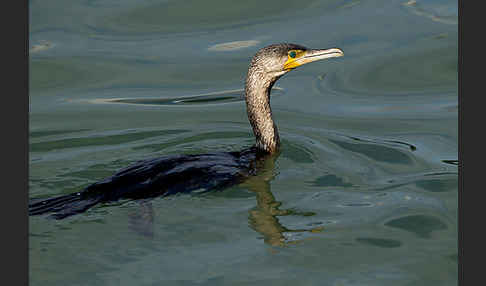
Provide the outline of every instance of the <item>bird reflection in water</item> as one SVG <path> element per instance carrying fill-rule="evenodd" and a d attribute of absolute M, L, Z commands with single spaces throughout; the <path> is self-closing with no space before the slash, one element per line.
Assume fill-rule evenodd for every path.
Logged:
<path fill-rule="evenodd" d="M 255 161 L 257 171 L 256 175 L 248 179 L 239 186 L 244 187 L 256 195 L 256 206 L 249 210 L 249 224 L 251 228 L 262 235 L 265 243 L 274 246 L 283 246 L 289 243 L 299 242 L 296 240 L 290 240 L 286 238 L 285 233 L 319 232 L 323 230 L 322 226 L 308 229 L 289 229 L 283 226 L 277 217 L 280 216 L 295 215 L 310 216 L 315 213 L 309 212 L 298 212 L 294 210 L 286 209 L 280 209 L 282 203 L 276 200 L 271 190 L 271 182 L 275 176 L 275 162 L 279 155 L 279 152 L 275 154 L 270 154 L 260 159 Z"/>

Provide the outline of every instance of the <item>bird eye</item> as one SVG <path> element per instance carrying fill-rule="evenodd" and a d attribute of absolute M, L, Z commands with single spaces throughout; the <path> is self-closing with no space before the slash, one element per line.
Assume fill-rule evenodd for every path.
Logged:
<path fill-rule="evenodd" d="M 294 58 L 296 57 L 296 52 L 294 51 L 290 51 L 289 53 L 289 57 Z"/>

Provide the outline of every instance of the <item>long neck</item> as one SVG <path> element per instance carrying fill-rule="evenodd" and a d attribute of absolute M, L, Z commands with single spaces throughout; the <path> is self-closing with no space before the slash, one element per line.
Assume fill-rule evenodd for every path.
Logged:
<path fill-rule="evenodd" d="M 245 97 L 248 117 L 253 129 L 253 132 L 256 138 L 256 147 L 269 153 L 273 153 L 277 151 L 280 145 L 280 141 L 278 131 L 273 119 L 270 104 L 270 94 L 272 86 L 278 78 L 270 78 L 263 72 L 256 67 L 250 67 L 247 77 L 245 87 Z"/>

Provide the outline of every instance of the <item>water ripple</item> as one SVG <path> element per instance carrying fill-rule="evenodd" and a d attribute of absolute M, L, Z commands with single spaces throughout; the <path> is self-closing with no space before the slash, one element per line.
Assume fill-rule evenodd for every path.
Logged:
<path fill-rule="evenodd" d="M 103 98 L 91 100 L 89 102 L 98 104 L 102 103 L 135 104 L 140 105 L 152 105 L 156 106 L 163 105 L 170 105 L 168 106 L 181 105 L 185 106 L 192 105 L 198 105 L 219 104 L 244 101 L 244 89 L 237 89 L 235 90 L 230 90 L 203 94 L 191 96 L 185 96 L 174 98 L 159 98 L 155 97 L 145 98 L 115 98 L 103 99 Z M 271 96 L 278 96 L 283 94 L 283 89 L 278 87 L 273 87 Z"/>
<path fill-rule="evenodd" d="M 372 58 L 372 60 L 354 59 L 352 69 L 346 69 L 322 75 L 316 78 L 314 86 L 321 95 L 356 96 L 389 96 L 398 97 L 428 94 L 432 92 L 456 91 L 457 85 L 457 43 L 451 43 L 438 48 L 406 48 L 394 50 L 384 55 Z"/>

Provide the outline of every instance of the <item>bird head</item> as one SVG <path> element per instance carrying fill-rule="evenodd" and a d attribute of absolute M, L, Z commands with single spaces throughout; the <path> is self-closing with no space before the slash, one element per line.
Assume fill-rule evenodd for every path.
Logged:
<path fill-rule="evenodd" d="M 278 150 L 280 143 L 277 129 L 272 118 L 270 103 L 270 93 L 273 85 L 279 78 L 288 72 L 302 65 L 319 60 L 335 57 L 339 57 L 343 55 L 342 51 L 336 48 L 326 49 L 311 49 L 295 44 L 284 43 L 270 45 L 260 49 L 252 59 L 245 82 L 245 98 L 247 109 L 248 117 L 253 129 L 256 139 L 256 148 L 272 154 Z"/>
<path fill-rule="evenodd" d="M 257 52 L 253 58 L 251 65 L 259 68 L 263 72 L 272 77 L 276 77 L 277 78 L 290 71 L 302 65 L 316 61 L 330 58 L 343 56 L 343 51 L 337 48 L 323 49 L 310 49 L 300 45 L 288 43 L 284 43 L 280 44 L 275 44 L 264 47 Z"/>

